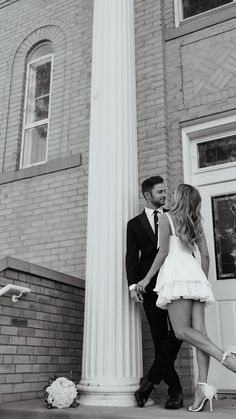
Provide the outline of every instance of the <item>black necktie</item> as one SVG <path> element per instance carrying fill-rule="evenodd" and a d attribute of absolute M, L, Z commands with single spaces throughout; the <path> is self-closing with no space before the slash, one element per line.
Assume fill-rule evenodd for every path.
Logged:
<path fill-rule="evenodd" d="M 157 216 L 158 211 L 156 210 L 155 209 L 153 213 L 154 215 L 154 223 L 155 233 L 156 243 L 157 245 L 158 237 L 158 214 Z"/>

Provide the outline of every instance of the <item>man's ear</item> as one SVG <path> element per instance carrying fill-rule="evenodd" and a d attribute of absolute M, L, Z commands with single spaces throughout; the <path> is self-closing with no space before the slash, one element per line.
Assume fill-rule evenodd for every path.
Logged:
<path fill-rule="evenodd" d="M 150 192 L 146 191 L 148 192 L 144 192 L 144 196 L 147 202 L 148 201 L 149 201 L 151 196 Z"/>

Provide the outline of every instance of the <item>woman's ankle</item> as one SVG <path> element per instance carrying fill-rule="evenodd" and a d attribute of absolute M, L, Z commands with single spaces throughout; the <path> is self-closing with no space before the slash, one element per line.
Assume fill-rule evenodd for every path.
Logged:
<path fill-rule="evenodd" d="M 190 406 L 194 409 L 198 408 L 198 407 L 201 403 L 204 398 L 204 395 L 201 389 L 200 385 L 197 385 L 195 389 L 194 399 L 192 405 Z"/>

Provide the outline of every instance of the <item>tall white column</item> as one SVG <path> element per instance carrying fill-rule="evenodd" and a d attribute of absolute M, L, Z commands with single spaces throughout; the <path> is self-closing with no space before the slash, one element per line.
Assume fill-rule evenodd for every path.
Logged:
<path fill-rule="evenodd" d="M 90 149 L 89 156 L 88 223 L 85 313 L 82 378 L 79 387 L 82 394 L 80 404 L 126 406 L 135 404 L 134 392 L 137 388 L 139 379 L 142 373 L 142 347 L 139 306 L 130 301 L 125 271 L 126 222 L 138 211 L 136 113 L 135 64 L 133 0 L 94 0 L 91 112 Z"/>

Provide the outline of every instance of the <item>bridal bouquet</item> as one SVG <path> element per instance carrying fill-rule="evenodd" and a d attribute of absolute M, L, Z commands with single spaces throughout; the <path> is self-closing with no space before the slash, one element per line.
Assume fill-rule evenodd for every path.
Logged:
<path fill-rule="evenodd" d="M 78 399 L 79 401 L 79 396 L 78 391 L 75 384 L 72 380 L 65 377 L 56 377 L 48 379 L 48 384 L 45 388 L 46 402 L 48 408 L 57 408 L 61 409 L 71 407 L 77 407 L 79 404 Z"/>

